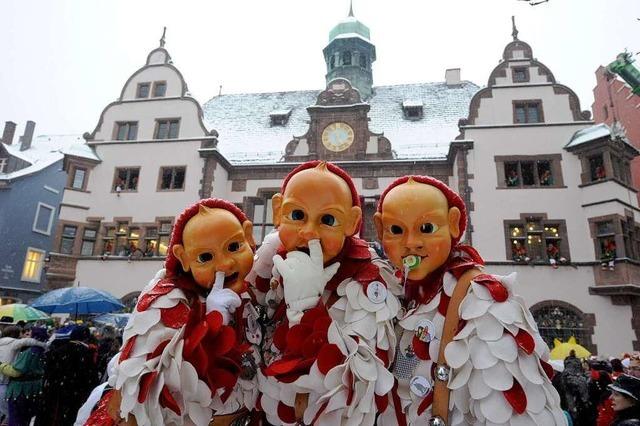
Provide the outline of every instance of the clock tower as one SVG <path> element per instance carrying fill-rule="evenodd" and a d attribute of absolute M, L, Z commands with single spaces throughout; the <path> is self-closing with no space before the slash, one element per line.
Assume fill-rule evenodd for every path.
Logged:
<path fill-rule="evenodd" d="M 310 126 L 305 134 L 290 141 L 285 150 L 285 161 L 299 162 L 317 159 L 332 161 L 376 160 L 393 158 L 390 143 L 384 135 L 371 132 L 368 126 L 370 105 L 362 100 L 360 92 L 353 87 L 349 81 L 343 78 L 339 78 L 329 82 L 325 90 L 319 94 L 315 104 L 307 108 L 310 119 Z"/>

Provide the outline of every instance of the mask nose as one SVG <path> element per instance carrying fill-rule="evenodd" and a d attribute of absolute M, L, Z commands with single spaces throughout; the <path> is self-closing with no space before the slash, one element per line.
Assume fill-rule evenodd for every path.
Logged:
<path fill-rule="evenodd" d="M 230 272 L 232 269 L 235 263 L 233 259 L 231 258 L 225 258 L 223 259 L 219 259 L 216 265 L 216 270 L 224 272 L 225 274 Z"/>
<path fill-rule="evenodd" d="M 419 235 L 415 233 L 410 231 L 407 236 L 406 243 L 405 243 L 408 248 L 414 250 L 422 250 L 424 246 L 423 242 Z"/>
<path fill-rule="evenodd" d="M 307 242 L 313 239 L 319 239 L 319 235 L 317 230 L 313 223 L 307 223 L 300 229 L 299 234 L 301 238 L 302 238 Z"/>

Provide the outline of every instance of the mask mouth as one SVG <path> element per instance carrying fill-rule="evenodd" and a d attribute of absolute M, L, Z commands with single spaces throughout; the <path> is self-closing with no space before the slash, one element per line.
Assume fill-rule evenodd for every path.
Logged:
<path fill-rule="evenodd" d="M 403 257 L 402 260 L 403 266 L 405 270 L 411 271 L 419 267 L 422 262 L 425 258 L 428 258 L 428 255 L 421 256 L 416 254 L 410 254 L 408 255 Z"/>
<path fill-rule="evenodd" d="M 239 275 L 238 271 L 228 276 L 225 276 L 224 282 L 224 286 L 227 287 L 227 285 L 232 283 L 236 281 Z"/>

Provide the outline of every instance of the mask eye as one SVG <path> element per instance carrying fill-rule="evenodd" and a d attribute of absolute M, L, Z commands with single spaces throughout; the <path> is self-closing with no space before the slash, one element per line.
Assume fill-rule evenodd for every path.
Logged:
<path fill-rule="evenodd" d="M 424 233 L 428 234 L 436 232 L 438 230 L 438 226 L 434 224 L 430 223 L 426 223 L 421 225 L 420 230 L 423 234 Z"/>
<path fill-rule="evenodd" d="M 202 253 L 198 255 L 197 260 L 197 262 L 203 264 L 212 260 L 213 258 L 213 254 L 206 252 L 207 253 Z"/>
<path fill-rule="evenodd" d="M 399 235 L 403 234 L 403 231 L 401 227 L 397 225 L 392 225 L 390 228 L 390 232 L 395 235 Z"/>
<path fill-rule="evenodd" d="M 300 221 L 304 220 L 305 216 L 305 215 L 304 211 L 297 209 L 292 211 L 291 211 L 287 217 L 291 220 L 296 221 Z"/>
<path fill-rule="evenodd" d="M 333 215 L 329 214 L 326 214 L 321 217 L 321 223 L 328 226 L 334 227 L 340 225 L 339 221 Z"/>
<path fill-rule="evenodd" d="M 240 244 L 239 242 L 233 242 L 229 244 L 228 249 L 229 252 L 235 252 L 239 250 L 241 245 Z"/>

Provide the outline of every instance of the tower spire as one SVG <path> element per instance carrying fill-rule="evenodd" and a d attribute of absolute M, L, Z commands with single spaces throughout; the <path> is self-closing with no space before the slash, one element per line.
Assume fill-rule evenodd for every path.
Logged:
<path fill-rule="evenodd" d="M 162 37 L 161 38 L 159 42 L 160 42 L 160 47 L 162 47 L 163 48 L 165 44 L 166 29 L 166 25 L 163 29 Z"/>
<path fill-rule="evenodd" d="M 349 15 L 347 16 L 351 17 L 354 17 L 353 8 L 353 0 L 350 0 L 350 4 Z"/>
<path fill-rule="evenodd" d="M 515 20 L 515 16 L 512 16 L 512 36 L 514 41 L 518 40 L 518 31 L 516 27 Z"/>

